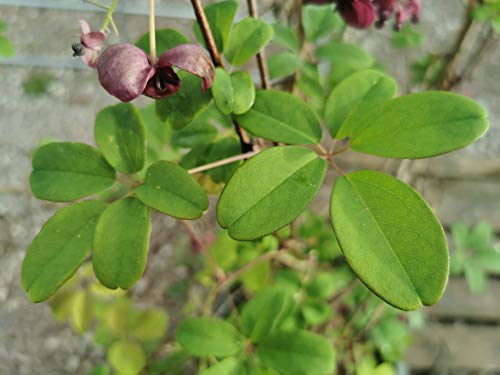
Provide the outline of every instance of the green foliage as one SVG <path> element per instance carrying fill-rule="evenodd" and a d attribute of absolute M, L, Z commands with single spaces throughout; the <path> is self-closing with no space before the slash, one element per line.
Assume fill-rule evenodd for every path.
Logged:
<path fill-rule="evenodd" d="M 15 55 L 16 51 L 15 47 L 9 39 L 2 35 L 0 35 L 0 57 L 11 57 Z M 7 28 L 5 22 L 4 22 L 0 20 L 0 34 L 2 34 L 6 29 Z"/>
<path fill-rule="evenodd" d="M 394 30 L 392 34 L 391 41 L 392 45 L 396 48 L 414 48 L 418 47 L 422 44 L 423 38 L 421 33 L 416 30 L 410 24 L 405 24 L 401 30 Z"/>
<path fill-rule="evenodd" d="M 59 143 L 53 142 L 40 147 L 35 153 L 32 160 L 33 170 L 30 177 L 30 183 L 32 191 L 38 198 L 53 201 L 66 202 L 94 194 L 112 186 L 115 180 L 115 171 L 106 161 L 98 150 L 85 144 L 75 143 Z"/>
<path fill-rule="evenodd" d="M 33 302 L 40 302 L 47 299 L 65 282 L 71 277 L 88 255 L 91 247 L 97 220 L 106 207 L 104 203 L 96 201 L 86 201 L 61 209 L 52 218 L 48 220 L 30 246 L 23 262 L 21 278 L 23 287 Z"/>
<path fill-rule="evenodd" d="M 224 69 L 220 68 L 216 68 L 215 80 L 211 89 L 214 100 L 221 112 L 225 114 L 229 114 L 233 112 L 234 102 L 233 97 L 233 93 L 232 82 L 230 76 Z"/>
<path fill-rule="evenodd" d="M 268 65 L 270 77 L 272 79 L 277 79 L 286 77 L 294 74 L 301 65 L 302 63 L 301 59 L 295 54 L 290 52 L 285 52 L 281 53 L 275 54 L 268 59 Z"/>
<path fill-rule="evenodd" d="M 299 52 L 299 40 L 296 34 L 291 28 L 287 27 L 282 24 L 278 22 L 272 25 L 274 32 L 273 38 L 273 42 L 282 46 L 295 53 Z"/>
<path fill-rule="evenodd" d="M 52 74 L 46 73 L 32 73 L 28 78 L 23 81 L 23 87 L 25 94 L 32 96 L 42 96 L 48 93 L 50 87 L 56 78 Z"/>
<path fill-rule="evenodd" d="M 105 158 L 114 168 L 120 172 L 128 174 L 140 171 L 144 166 L 146 155 L 146 140 L 145 127 L 141 116 L 139 112 L 132 104 L 125 103 L 121 103 L 114 106 L 106 108 L 99 113 L 95 122 L 95 135 L 96 141 Z"/>
<path fill-rule="evenodd" d="M 320 38 L 345 27 L 341 18 L 337 13 L 333 11 L 333 6 L 330 5 L 326 6 L 310 4 L 302 7 L 302 23 L 306 37 L 309 41 L 314 42 Z"/>
<path fill-rule="evenodd" d="M 357 171 L 346 176 L 339 177 L 333 189 L 330 208 L 332 224 L 345 257 L 357 275 L 371 290 L 388 303 L 403 310 L 414 310 L 423 305 L 431 305 L 437 302 L 443 293 L 448 273 L 448 256 L 445 236 L 440 224 L 422 198 L 410 187 L 388 175 L 372 171 Z"/>
<path fill-rule="evenodd" d="M 326 103 L 325 116 L 328 128 L 332 137 L 336 137 L 337 133 L 344 123 L 349 115 L 357 118 L 355 119 L 349 119 L 348 123 L 357 124 L 360 117 L 372 109 L 395 96 L 397 91 L 397 84 L 395 80 L 375 70 L 363 70 L 349 76 L 338 84 L 331 93 Z M 351 136 L 349 127 L 344 127 L 338 135 L 339 138 Z"/>
<path fill-rule="evenodd" d="M 256 100 L 251 110 L 244 114 L 235 117 L 242 127 L 256 135 L 277 142 L 281 142 L 289 144 L 317 144 L 321 139 L 321 126 L 318 117 L 309 106 L 292 95 L 278 90 L 262 90 L 257 92 Z"/>
<path fill-rule="evenodd" d="M 475 21 L 482 22 L 489 22 L 496 33 L 500 33 L 500 1 L 496 0 L 485 0 L 477 3 L 473 11 L 473 17 Z"/>
<path fill-rule="evenodd" d="M 292 375 L 297 374 L 326 374 L 330 373 L 334 370 L 335 356 L 330 342 L 325 338 L 319 335 L 303 330 L 296 331 L 281 331 L 269 335 L 264 339 L 259 347 L 258 354 L 263 363 L 283 373 Z"/>
<path fill-rule="evenodd" d="M 238 9 L 238 2 L 234 0 L 227 0 L 207 5 L 204 9 L 205 9 L 206 16 L 209 24 L 218 50 L 223 51 L 230 33 L 232 24 Z M 198 23 L 194 23 L 193 27 L 193 31 L 195 34 L 197 39 L 201 44 L 205 44 L 204 38 L 199 27 Z"/>
<path fill-rule="evenodd" d="M 235 66 L 240 66 L 247 62 L 250 58 L 256 54 L 269 43 L 273 35 L 273 28 L 268 24 L 261 20 L 249 17 L 244 19 L 235 25 L 231 31 L 228 41 L 225 47 L 224 52 L 230 63 Z"/>
<path fill-rule="evenodd" d="M 326 170 L 326 163 L 312 151 L 306 148 L 291 146 L 287 147 L 278 147 L 264 151 L 251 159 L 236 171 L 222 192 L 217 208 L 217 218 L 220 225 L 229 230 L 229 235 L 233 238 L 241 240 L 249 240 L 261 237 L 275 231 L 294 220 L 308 205 L 317 192 L 322 181 Z M 273 173 L 262 175 L 261 170 L 273 168 Z"/>
<path fill-rule="evenodd" d="M 208 207 L 208 199 L 206 194 L 195 179 L 191 176 L 182 168 L 173 163 L 164 161 L 158 161 L 149 167 L 144 183 L 136 189 L 137 197 L 142 203 L 163 213 L 182 219 L 194 219 L 200 217 Z"/>
<path fill-rule="evenodd" d="M 246 113 L 253 105 L 255 101 L 256 94 L 255 90 L 255 86 L 250 75 L 244 71 L 238 71 L 231 74 L 231 81 L 233 92 L 233 110 L 234 114 L 239 115 Z"/>
<path fill-rule="evenodd" d="M 108 360 L 114 369 L 119 373 L 125 375 L 137 375 L 146 363 L 146 356 L 141 346 L 137 342 L 125 339 L 115 342 L 108 351 Z"/>
<path fill-rule="evenodd" d="M 338 134 L 351 136 L 351 146 L 353 150 L 361 152 L 385 157 L 415 159 L 440 155 L 466 146 L 478 139 L 489 128 L 485 110 L 478 104 L 471 100 L 455 94 L 443 92 L 424 92 L 408 95 L 388 101 L 368 112 L 355 123 L 347 120 Z M 359 118 L 353 114 L 350 118 Z"/>
<path fill-rule="evenodd" d="M 173 29 L 157 29 L 155 32 L 156 42 L 156 46 L 157 50 L 160 55 L 166 51 L 177 46 L 181 44 L 190 43 L 190 39 L 186 36 L 180 32 Z M 138 47 L 150 54 L 150 47 L 149 40 L 150 36 L 149 32 L 141 37 L 135 44 Z"/>
<path fill-rule="evenodd" d="M 201 318 L 189 318 L 183 321 L 179 326 L 176 333 L 176 339 L 183 347 L 187 351 L 197 356 L 210 356 L 225 357 L 238 354 L 243 349 L 244 345 L 243 336 L 229 322 L 214 318 L 203 317 Z"/>
<path fill-rule="evenodd" d="M 94 236 L 92 261 L 95 273 L 102 284 L 111 289 L 121 288 L 127 289 L 134 285 L 142 275 L 145 269 L 151 228 L 150 210 L 134 197 L 119 199 L 107 207 L 98 221 Z"/>
<path fill-rule="evenodd" d="M 479 293 L 483 291 L 486 285 L 486 281 L 488 274 L 496 274 L 500 273 L 500 249 L 494 245 L 493 241 L 494 235 L 493 230 L 489 224 L 485 222 L 480 222 L 474 227 L 469 229 L 464 223 L 459 222 L 452 225 L 452 232 L 455 248 L 451 256 L 450 274 L 455 275 L 465 274 L 466 279 L 470 289 L 474 293 Z"/>

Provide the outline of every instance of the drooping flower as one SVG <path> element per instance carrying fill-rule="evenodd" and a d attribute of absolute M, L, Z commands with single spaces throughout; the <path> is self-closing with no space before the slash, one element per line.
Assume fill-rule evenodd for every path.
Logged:
<path fill-rule="evenodd" d="M 211 87 L 215 76 L 215 68 L 210 59 L 202 48 L 193 44 L 182 44 L 163 53 L 153 66 L 150 61 L 146 52 L 131 44 L 115 44 L 107 48 L 99 57 L 97 63 L 97 69 L 100 82 L 107 92 L 124 102 L 128 102 L 137 98 L 142 94 L 156 99 L 160 99 L 176 93 L 181 88 L 181 82 L 173 67 L 181 69 L 198 76 L 202 79 L 202 87 L 203 91 Z"/>
<path fill-rule="evenodd" d="M 337 3 L 337 8 L 340 13 L 347 24 L 351 26 L 356 28 L 363 29 L 370 27 L 374 23 L 376 15 L 374 7 L 371 0 L 339 0 Z"/>
<path fill-rule="evenodd" d="M 91 67 L 95 67 L 97 60 L 97 54 L 102 48 L 102 46 L 107 37 L 105 33 L 98 31 L 91 31 L 89 24 L 84 20 L 79 20 L 81 31 L 80 42 L 74 43 L 72 47 L 74 53 L 73 56 L 81 56 L 85 64 Z"/>

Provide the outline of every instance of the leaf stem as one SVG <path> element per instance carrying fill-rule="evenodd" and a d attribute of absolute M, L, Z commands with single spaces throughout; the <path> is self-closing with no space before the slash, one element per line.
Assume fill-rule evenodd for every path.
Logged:
<path fill-rule="evenodd" d="M 236 161 L 247 159 L 257 154 L 262 151 L 259 149 L 253 151 L 238 155 L 224 159 L 211 163 L 201 166 L 188 170 L 189 175 L 190 174 L 194 174 L 198 173 L 232 163 Z"/>
<path fill-rule="evenodd" d="M 153 66 L 155 65 L 157 60 L 156 45 L 156 38 L 155 15 L 155 0 L 149 0 L 149 27 L 150 57 L 151 63 Z"/>
<path fill-rule="evenodd" d="M 269 75 L 265 57 L 264 49 L 258 53 L 257 52 L 256 58 L 260 75 L 261 81 L 261 88 L 265 90 L 271 88 L 271 85 L 269 79 Z M 247 0 L 248 8 L 250 16 L 257 19 L 258 17 L 255 0 Z"/>

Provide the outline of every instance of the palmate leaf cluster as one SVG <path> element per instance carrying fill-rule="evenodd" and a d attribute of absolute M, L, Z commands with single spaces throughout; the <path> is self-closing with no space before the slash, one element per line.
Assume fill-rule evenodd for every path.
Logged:
<path fill-rule="evenodd" d="M 433 157 L 465 147 L 480 137 L 489 128 L 485 110 L 473 100 L 447 92 L 420 92 L 397 97 L 398 83 L 382 71 L 372 56 L 357 46 L 338 41 L 345 26 L 329 7 L 307 6 L 303 9 L 303 25 L 306 41 L 314 46 L 314 59 L 302 59 L 300 37 L 287 26 L 246 17 L 233 25 L 238 3 L 230 0 L 209 5 L 205 10 L 217 45 L 226 60 L 226 69 L 218 68 L 212 90 L 203 92 L 198 78 L 181 72 L 182 87 L 178 93 L 141 109 L 125 102 L 103 109 L 96 118 L 94 130 L 97 147 L 79 143 L 55 142 L 40 147 L 34 154 L 30 182 L 33 193 L 40 199 L 74 204 L 59 210 L 49 219 L 31 245 L 23 262 L 22 285 L 33 302 L 46 301 L 73 275 L 84 261 L 90 258 L 98 280 L 109 289 L 129 289 L 142 277 L 147 263 L 152 210 L 183 220 L 197 220 L 209 207 L 208 193 L 220 194 L 216 208 L 217 222 L 234 240 L 253 241 L 281 230 L 300 216 L 319 192 L 330 163 L 335 167 L 334 153 L 326 153 L 320 145 L 326 129 L 332 138 L 356 152 L 388 158 L 413 159 Z M 331 189 L 330 218 L 336 240 L 330 242 L 334 253 L 340 248 L 349 266 L 368 289 L 390 305 L 402 310 L 413 310 L 436 303 L 442 295 L 448 276 L 448 252 L 444 231 L 428 205 L 413 188 L 387 174 L 378 171 L 360 170 L 349 173 L 341 172 Z M 211 316 L 187 318 L 179 327 L 176 340 L 192 355 L 216 360 L 206 373 L 241 373 L 248 364 L 239 360 L 240 353 L 251 353 L 259 365 L 284 374 L 326 374 L 334 371 L 335 355 L 328 339 L 303 327 L 282 328 L 292 296 L 278 288 L 259 289 L 259 278 L 246 277 L 255 284 L 248 290 L 259 293 L 243 309 L 239 325 Z M 278 80 L 294 76 L 294 93 L 278 90 L 257 90 L 250 75 L 241 68 L 270 42 L 283 50 L 268 61 L 272 77 Z M 248 132 L 252 140 L 262 139 L 263 149 L 246 161 L 236 161 L 194 174 L 189 170 L 242 153 L 233 123 Z M 308 305 L 299 304 L 304 320 L 324 323 L 330 308 L 313 298 Z M 159 52 L 190 40 L 173 29 L 156 30 Z M 138 352 L 124 342 L 110 353 Z M 319 74 L 317 60 L 330 68 L 326 77 Z M 230 263 L 229 253 L 222 252 L 214 258 Z M 147 34 L 136 43 L 147 51 Z M 250 250 L 241 267 L 255 259 Z M 202 44 L 203 40 L 197 24 L 193 31 Z M 328 276 L 331 269 L 320 273 L 326 281 Z M 256 311 L 271 318 L 262 320 Z"/>

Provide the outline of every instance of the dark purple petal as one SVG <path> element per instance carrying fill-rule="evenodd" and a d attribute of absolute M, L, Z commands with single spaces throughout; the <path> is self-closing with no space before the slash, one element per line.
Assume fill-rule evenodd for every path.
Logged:
<path fill-rule="evenodd" d="M 107 37 L 105 33 L 101 32 L 92 32 L 82 35 L 80 40 L 83 45 L 87 48 L 96 51 L 100 51 L 104 42 L 105 41 Z"/>
<path fill-rule="evenodd" d="M 215 76 L 215 68 L 210 58 L 202 48 L 194 44 L 182 44 L 167 51 L 160 56 L 157 66 L 158 70 L 161 70 L 167 67 L 174 66 L 190 73 L 196 75 L 202 79 L 202 86 L 203 92 L 212 86 Z"/>
<path fill-rule="evenodd" d="M 161 99 L 167 97 L 176 93 L 181 87 L 181 82 L 179 78 L 176 74 L 171 67 L 165 67 L 160 70 L 158 69 L 155 74 L 148 82 L 143 94 L 149 97 L 156 99 Z"/>
<path fill-rule="evenodd" d="M 371 0 L 340 0 L 338 4 L 337 8 L 344 19 L 349 25 L 353 27 L 362 29 L 370 27 L 373 23 L 375 19 L 375 10 Z"/>
<path fill-rule="evenodd" d="M 151 66 L 146 53 L 137 47 L 131 44 L 117 44 L 107 47 L 98 58 L 97 67 L 100 82 L 107 92 L 124 102 L 128 102 L 137 98 L 142 94 L 148 82 L 155 73 L 155 68 Z"/>

